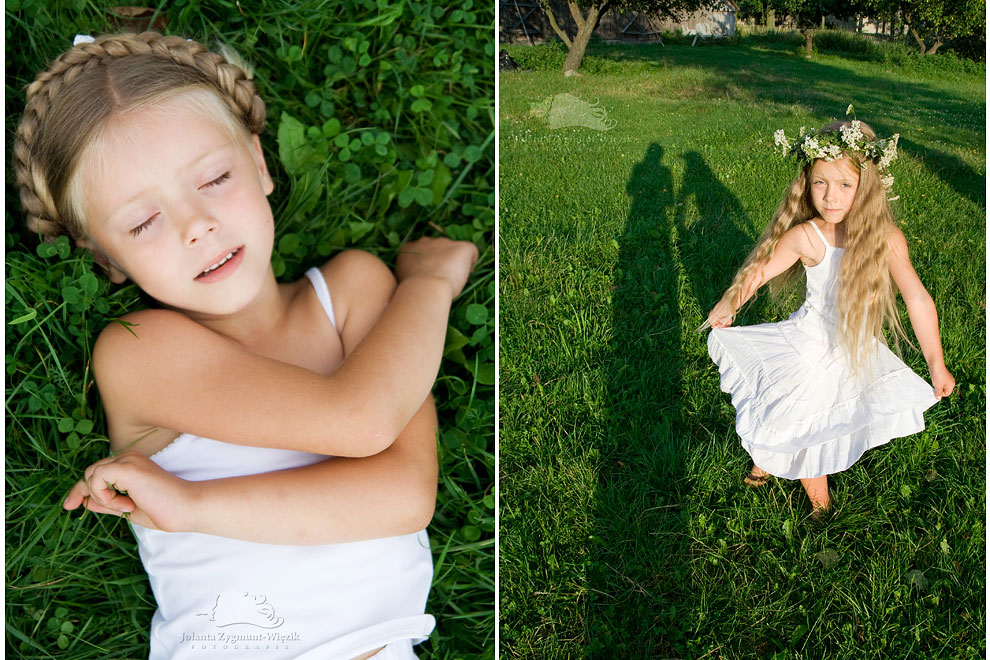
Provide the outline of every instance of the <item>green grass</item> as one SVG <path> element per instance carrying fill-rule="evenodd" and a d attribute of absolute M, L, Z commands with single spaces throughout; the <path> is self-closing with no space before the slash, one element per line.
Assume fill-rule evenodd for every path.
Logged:
<path fill-rule="evenodd" d="M 434 551 L 435 577 L 427 608 L 438 618 L 437 630 L 417 651 L 424 658 L 494 658 L 495 483 L 494 72 L 494 10 L 488 3 L 394 3 L 353 0 L 329 4 L 313 0 L 294 3 L 180 0 L 159 4 L 169 21 L 168 33 L 229 43 L 256 65 L 256 81 L 269 109 L 263 144 L 276 184 L 271 200 L 278 227 L 273 265 L 279 276 L 291 279 L 343 248 L 364 248 L 391 262 L 401 242 L 440 229 L 449 236 L 475 241 L 483 255 L 451 315 L 448 348 L 435 391 L 441 420 L 440 477 L 436 514 L 429 530 Z M 88 464 L 108 454 L 105 423 L 88 367 L 93 339 L 108 321 L 148 303 L 134 286 L 115 287 L 95 275 L 90 256 L 64 242 L 41 245 L 26 231 L 11 170 L 6 178 L 6 472 L 6 647 L 8 656 L 23 658 L 147 658 L 147 638 L 154 602 L 130 532 L 121 520 L 61 511 L 61 499 Z M 103 6 L 86 0 L 47 2 L 17 0 L 6 3 L 7 163 L 26 85 L 47 62 L 69 46 L 75 33 L 98 33 L 110 30 Z"/>
<path fill-rule="evenodd" d="M 823 54 L 806 59 L 754 40 L 721 46 L 593 46 L 594 71 L 568 80 L 555 71 L 503 73 L 500 78 L 500 321 L 500 652 L 506 658 L 975 658 L 985 656 L 985 104 L 983 75 L 923 71 Z M 882 135 L 901 133 L 901 157 L 894 167 L 897 215 L 908 239 L 914 265 L 938 307 L 947 365 L 959 382 L 958 392 L 928 411 L 926 431 L 869 452 L 851 468 L 832 477 L 837 513 L 822 526 L 809 525 L 807 499 L 798 483 L 778 480 L 755 492 L 740 483 L 750 463 L 734 432 L 734 412 L 697 328 L 728 284 L 793 176 L 794 164 L 772 156 L 773 130 L 820 126 L 843 115 L 848 103 Z M 616 126 L 606 132 L 575 126 L 550 130 L 542 102 L 564 91 L 601 106 Z M 801 293 L 778 305 L 762 295 L 741 314 L 739 325 L 778 320 L 799 304 Z M 904 346 L 905 361 L 926 379 L 929 375 L 920 351 Z M 550 58 L 517 46 L 512 57 Z"/>

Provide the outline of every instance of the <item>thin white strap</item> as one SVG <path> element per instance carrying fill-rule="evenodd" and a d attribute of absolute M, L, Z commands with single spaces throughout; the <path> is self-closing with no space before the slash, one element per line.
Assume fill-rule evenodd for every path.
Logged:
<path fill-rule="evenodd" d="M 305 274 L 311 282 L 316 294 L 328 317 L 334 329 L 337 330 L 330 293 L 321 271 L 318 268 L 314 267 L 307 270 Z"/>
<path fill-rule="evenodd" d="M 821 239 L 826 247 L 832 247 L 826 239 L 823 233 L 814 221 L 809 221 L 809 222 L 815 231 Z"/>

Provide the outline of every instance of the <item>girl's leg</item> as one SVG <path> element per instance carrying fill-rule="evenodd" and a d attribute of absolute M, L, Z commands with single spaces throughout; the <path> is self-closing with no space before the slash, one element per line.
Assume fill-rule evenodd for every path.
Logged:
<path fill-rule="evenodd" d="M 829 509 L 831 504 L 828 488 L 827 475 L 818 477 L 800 480 L 812 504 L 813 512 L 821 510 L 823 511 Z"/>

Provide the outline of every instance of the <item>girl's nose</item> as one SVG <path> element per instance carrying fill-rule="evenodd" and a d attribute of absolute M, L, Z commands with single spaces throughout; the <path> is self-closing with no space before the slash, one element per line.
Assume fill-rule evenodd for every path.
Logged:
<path fill-rule="evenodd" d="M 219 225 L 215 218 L 210 214 L 200 210 L 200 211 L 190 215 L 187 219 L 184 225 L 182 239 L 184 244 L 189 247 L 197 245 L 199 241 L 211 233 L 215 232 L 219 229 Z"/>

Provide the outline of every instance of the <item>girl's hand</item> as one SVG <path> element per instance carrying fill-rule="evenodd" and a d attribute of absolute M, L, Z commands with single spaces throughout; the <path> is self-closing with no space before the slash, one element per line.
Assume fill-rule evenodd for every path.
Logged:
<path fill-rule="evenodd" d="M 722 328 L 731 326 L 734 318 L 734 311 L 730 303 L 722 299 L 715 306 L 710 312 L 708 316 L 707 323 L 711 328 Z"/>
<path fill-rule="evenodd" d="M 955 385 L 955 380 L 952 374 L 947 370 L 943 364 L 940 368 L 930 369 L 935 397 L 940 398 L 950 395 L 954 389 Z"/>
<path fill-rule="evenodd" d="M 182 529 L 184 513 L 190 511 L 188 482 L 169 473 L 141 453 L 132 450 L 96 462 L 86 469 L 84 479 L 76 483 L 65 498 L 62 506 L 67 510 L 74 510 L 81 505 L 93 512 L 121 516 L 128 513 L 131 521 L 144 527 L 166 531 L 178 531 Z"/>
<path fill-rule="evenodd" d="M 403 246 L 400 251 L 395 265 L 395 275 L 399 282 L 416 276 L 434 277 L 445 280 L 450 286 L 452 291 L 451 300 L 461 292 L 474 265 L 478 258 L 478 251 L 473 243 L 466 241 L 454 241 L 444 238 L 432 238 L 424 237 Z"/>

